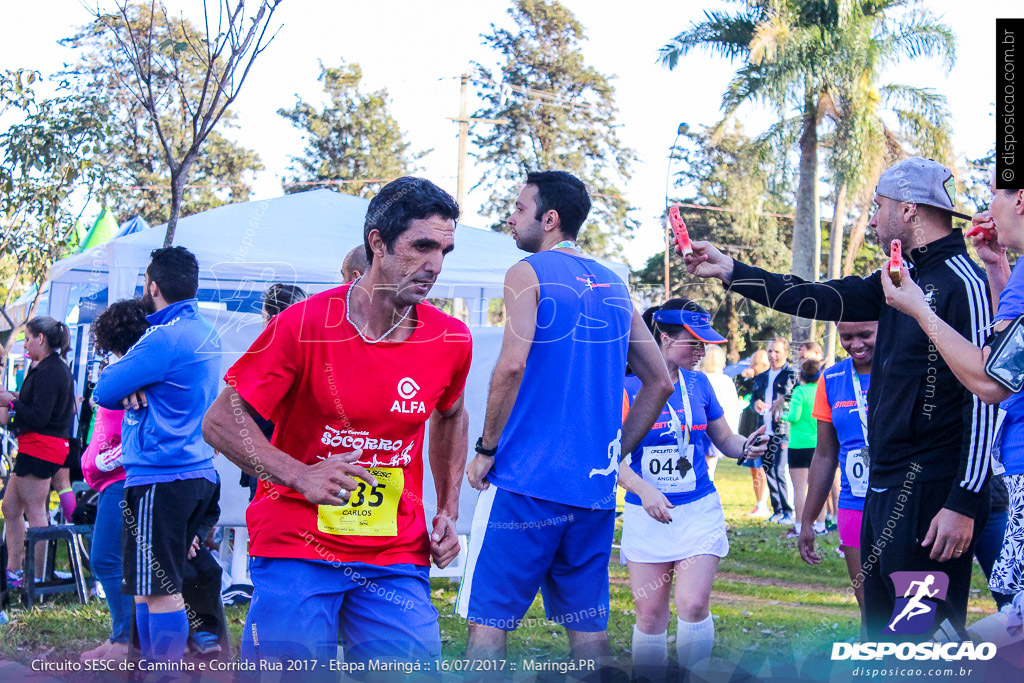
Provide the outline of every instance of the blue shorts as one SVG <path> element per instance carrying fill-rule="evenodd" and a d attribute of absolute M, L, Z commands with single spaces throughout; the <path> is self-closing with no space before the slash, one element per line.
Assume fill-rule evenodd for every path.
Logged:
<path fill-rule="evenodd" d="M 441 645 L 437 611 L 430 601 L 429 567 L 406 564 L 379 566 L 356 562 L 343 564 L 301 559 L 252 557 L 250 569 L 254 592 L 241 640 L 241 658 L 246 661 L 271 660 L 317 660 L 325 664 L 336 659 L 340 633 L 346 663 L 375 660 L 432 662 L 440 657 Z"/>
<path fill-rule="evenodd" d="M 547 618 L 573 631 L 594 632 L 607 630 L 609 607 L 609 587 L 608 570 L 614 530 L 614 510 L 595 510 L 556 503 L 507 491 L 492 485 L 479 496 L 472 526 L 467 563 L 456 605 L 456 613 L 472 622 L 509 631 L 516 629 L 541 589 Z"/>

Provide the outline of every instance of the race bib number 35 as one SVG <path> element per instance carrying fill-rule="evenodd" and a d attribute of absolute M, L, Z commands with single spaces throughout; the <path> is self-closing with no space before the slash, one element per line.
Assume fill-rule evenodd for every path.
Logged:
<path fill-rule="evenodd" d="M 696 490 L 696 476 L 692 466 L 693 446 L 688 446 L 687 451 L 684 457 L 680 457 L 678 446 L 670 445 L 644 447 L 641 466 L 643 478 L 664 493 L 684 493 Z"/>
<path fill-rule="evenodd" d="M 404 487 L 404 470 L 400 468 L 373 468 L 368 471 L 377 479 L 377 486 L 372 487 L 358 479 L 358 487 L 351 495 L 347 504 L 343 506 L 318 505 L 318 531 L 335 535 L 376 536 L 397 536 L 397 509 Z"/>

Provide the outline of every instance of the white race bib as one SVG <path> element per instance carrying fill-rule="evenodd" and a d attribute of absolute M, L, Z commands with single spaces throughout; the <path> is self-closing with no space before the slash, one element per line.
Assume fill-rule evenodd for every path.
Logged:
<path fill-rule="evenodd" d="M 682 493 L 695 491 L 696 486 L 696 477 L 693 465 L 693 456 L 694 448 L 691 444 L 686 448 L 684 456 L 679 458 L 679 449 L 677 445 L 665 445 L 644 447 L 641 464 L 642 474 L 643 479 L 650 483 L 663 493 Z"/>
<path fill-rule="evenodd" d="M 861 450 L 859 449 L 849 451 L 846 456 L 845 463 L 845 474 L 850 486 L 852 494 L 857 497 L 865 497 L 867 492 L 869 476 L 869 469 Z"/>

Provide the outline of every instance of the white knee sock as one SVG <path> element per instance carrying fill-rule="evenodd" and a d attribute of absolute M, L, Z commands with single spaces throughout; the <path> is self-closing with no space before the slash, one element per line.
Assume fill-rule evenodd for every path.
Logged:
<path fill-rule="evenodd" d="M 706 663 L 711 654 L 714 641 L 714 624 L 710 612 L 704 620 L 694 623 L 677 619 L 676 649 L 679 668 L 694 668 L 699 665 Z"/>
<path fill-rule="evenodd" d="M 638 667 L 664 669 L 668 664 L 667 630 L 659 634 L 647 634 L 642 632 L 634 624 L 632 643 L 632 657 L 634 668 Z"/>

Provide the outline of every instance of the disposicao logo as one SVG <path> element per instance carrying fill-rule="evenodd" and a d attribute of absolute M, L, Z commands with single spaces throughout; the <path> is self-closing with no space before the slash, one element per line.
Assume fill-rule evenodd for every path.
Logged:
<path fill-rule="evenodd" d="M 949 582 L 948 575 L 942 572 L 923 572 L 906 571 L 890 573 L 896 598 L 889 624 L 881 631 L 883 635 L 907 635 L 928 633 L 934 625 L 938 604 L 946 598 Z M 996 655 L 997 647 L 994 643 L 952 642 L 902 642 L 833 643 L 831 660 L 875 660 L 894 655 L 897 659 L 925 661 L 990 660 Z"/>
<path fill-rule="evenodd" d="M 890 573 L 896 597 L 894 608 L 889 624 L 881 633 L 886 634 L 922 634 L 927 632 L 933 627 L 938 604 L 946 598 L 949 582 L 948 576 L 942 572 L 924 572 L 904 571 Z"/>

